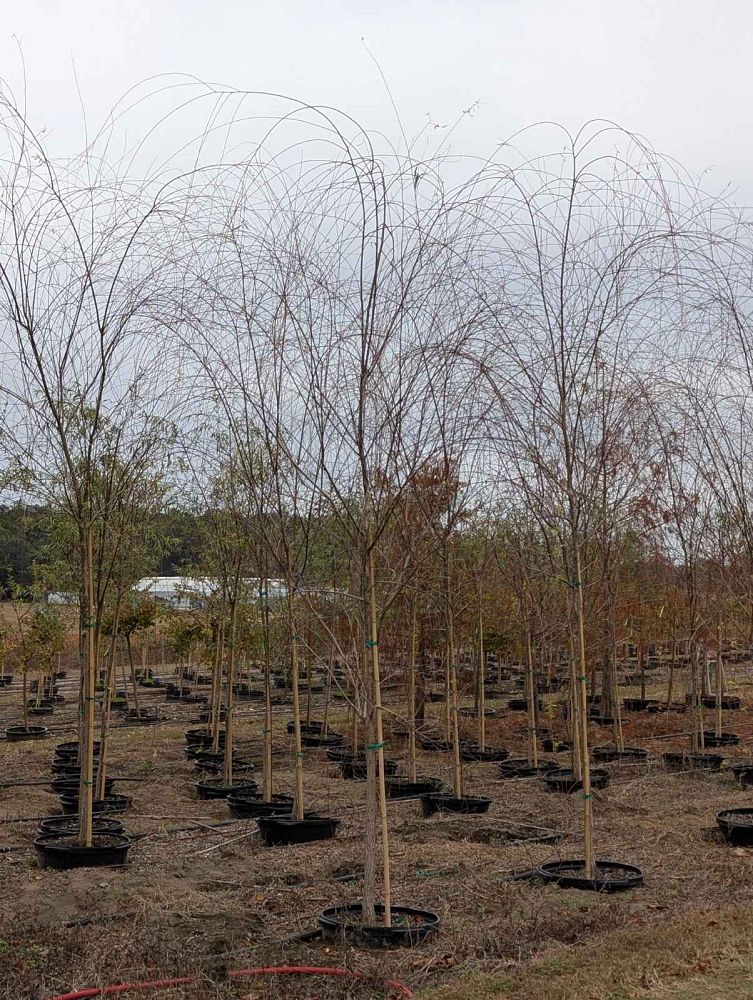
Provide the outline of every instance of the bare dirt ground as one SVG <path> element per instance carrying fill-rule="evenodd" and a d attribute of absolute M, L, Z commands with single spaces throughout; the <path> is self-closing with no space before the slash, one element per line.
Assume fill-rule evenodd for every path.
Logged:
<path fill-rule="evenodd" d="M 0 830 L 0 997 L 41 1000 L 69 990 L 117 982 L 197 974 L 201 984 L 153 994 L 164 998 L 384 997 L 379 979 L 397 978 L 426 1000 L 537 1000 L 611 1000 L 749 996 L 753 963 L 753 851 L 723 844 L 713 821 L 718 809 L 753 804 L 753 792 L 737 786 L 729 774 L 667 773 L 660 760 L 663 749 L 687 747 L 688 715 L 625 716 L 626 741 L 652 751 L 648 765 L 609 765 L 613 781 L 595 800 L 597 856 L 641 865 L 646 884 L 638 891 L 609 896 L 554 888 L 535 881 L 508 882 L 508 875 L 550 859 L 580 857 L 581 798 L 549 793 L 540 780 L 501 781 L 495 764 L 465 764 L 467 792 L 489 794 L 494 804 L 486 816 L 422 819 L 417 802 L 389 802 L 394 901 L 436 910 L 441 917 L 441 932 L 412 951 L 370 952 L 321 943 L 285 945 L 286 938 L 314 926 L 323 907 L 359 898 L 358 883 L 339 883 L 336 872 L 362 861 L 362 783 L 345 781 L 319 750 L 306 752 L 308 806 L 343 819 L 336 841 L 267 850 L 256 841 L 255 824 L 240 822 L 214 829 L 197 824 L 230 819 L 226 803 L 196 801 L 192 790 L 198 774 L 182 752 L 183 732 L 196 718 L 195 710 L 148 695 L 167 720 L 156 727 L 117 727 L 113 732 L 112 772 L 142 779 L 115 787 L 135 799 L 126 826 L 139 835 L 126 869 L 38 870 L 32 842 L 39 817 L 57 812 L 58 801 L 45 784 L 7 787 L 7 782 L 48 780 L 55 742 L 74 738 L 75 679 L 62 682 L 69 703 L 46 723 L 54 730 L 45 742 L 1 745 Z M 269 964 L 333 965 L 361 971 L 366 982 L 297 978 L 227 981 L 225 971 Z M 506 711 L 499 701 L 500 717 L 488 721 L 488 741 L 521 753 L 525 745 L 525 715 Z M 563 831 L 558 845 L 506 842 L 482 832 L 524 823 Z M 276 790 L 292 789 L 292 761 L 284 729 L 290 708 L 276 709 Z M 725 712 L 725 728 L 742 734 L 742 746 L 724 750 L 727 757 L 753 757 L 753 713 Z M 253 750 L 262 730 L 258 707 L 238 705 L 238 741 Z M 18 684 L 0 691 L 0 728 L 19 719 Z M 421 753 L 420 772 L 450 779 L 449 754 Z M 733 690 L 753 705 L 753 692 L 741 670 Z M 405 761 L 406 744 L 392 740 L 387 755 Z M 592 742 L 607 742 L 610 733 L 593 727 Z M 556 732 L 565 733 L 561 721 L 545 721 Z M 444 706 L 430 706 L 439 724 Z"/>

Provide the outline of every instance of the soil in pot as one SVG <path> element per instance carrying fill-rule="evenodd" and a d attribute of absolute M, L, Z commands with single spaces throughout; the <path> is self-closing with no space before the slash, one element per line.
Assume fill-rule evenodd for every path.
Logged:
<path fill-rule="evenodd" d="M 61 833 L 77 835 L 79 831 L 79 821 L 77 816 L 60 815 L 43 819 L 39 825 L 39 833 Z M 124 830 L 124 823 L 119 820 L 100 817 L 94 817 L 92 823 L 93 831 L 99 833 L 122 834 Z"/>
<path fill-rule="evenodd" d="M 78 758 L 79 752 L 79 744 L 76 740 L 57 744 L 55 750 L 57 758 L 66 757 L 74 761 Z M 95 741 L 92 752 L 96 755 L 100 753 L 101 746 L 99 741 Z"/>
<path fill-rule="evenodd" d="M 463 743 L 460 750 L 462 760 L 472 762 L 483 762 L 487 763 L 504 761 L 509 755 L 508 749 L 498 747 L 487 747 L 482 750 L 477 743 Z"/>
<path fill-rule="evenodd" d="M 39 725 L 32 725 L 26 726 L 18 725 L 5 728 L 5 734 L 7 742 L 18 742 L 42 739 L 48 735 L 49 731 L 46 727 Z"/>
<path fill-rule="evenodd" d="M 291 815 L 293 806 L 293 797 L 283 794 L 273 795 L 270 802 L 265 802 L 261 796 L 235 792 L 227 797 L 228 804 L 233 815 L 241 819 L 255 819 L 259 816 L 280 815 Z"/>
<path fill-rule="evenodd" d="M 614 745 L 604 745 L 592 747 L 592 755 L 595 760 L 602 763 L 623 761 L 636 763 L 647 760 L 648 755 L 648 751 L 644 749 L 636 747 L 625 747 L 621 750 Z"/>
<path fill-rule="evenodd" d="M 725 839 L 731 843 L 742 845 L 753 845 L 753 808 L 745 808 L 734 808 L 720 811 L 716 816 L 716 821 Z"/>
<path fill-rule="evenodd" d="M 709 748 L 739 745 L 740 741 L 740 736 L 730 732 L 722 732 L 718 737 L 714 730 L 704 731 L 704 747 Z"/>
<path fill-rule="evenodd" d="M 479 814 L 487 812 L 491 804 L 491 799 L 484 797 L 456 797 L 451 795 L 433 792 L 422 796 L 421 800 L 423 817 L 427 818 L 439 812 L 451 812 L 467 814 Z"/>
<path fill-rule="evenodd" d="M 334 838 L 340 822 L 338 818 L 322 817 L 314 813 L 304 814 L 303 820 L 296 820 L 290 815 L 278 815 L 257 816 L 256 820 L 259 830 L 261 841 L 267 846 L 280 846 L 312 842 Z"/>
<path fill-rule="evenodd" d="M 195 787 L 198 798 L 202 800 L 210 800 L 227 798 L 229 795 L 241 792 L 247 789 L 252 792 L 258 791 L 258 785 L 256 781 L 240 782 L 229 784 L 224 784 L 221 779 L 207 779 L 195 783 Z"/>
<path fill-rule="evenodd" d="M 38 836 L 34 841 L 39 867 L 44 868 L 48 867 L 61 870 L 83 867 L 122 865 L 126 863 L 128 852 L 133 842 L 126 835 L 94 832 L 92 838 L 92 847 L 80 847 L 77 835 L 49 833 Z"/>
<path fill-rule="evenodd" d="M 549 791 L 567 794 L 582 790 L 583 786 L 582 780 L 577 777 L 574 771 L 568 768 L 559 768 L 545 773 L 543 777 Z M 591 788 L 602 789 L 607 787 L 611 778 L 609 770 L 601 768 L 594 768 L 590 769 Z"/>
<path fill-rule="evenodd" d="M 414 798 L 433 793 L 445 791 L 446 786 L 442 779 L 427 777 L 419 777 L 415 783 L 406 778 L 393 777 L 387 780 L 387 796 L 392 799 L 401 799 Z"/>
<path fill-rule="evenodd" d="M 217 774 L 223 770 L 224 762 L 222 759 L 218 760 L 201 758 L 194 758 L 193 762 L 196 769 L 205 772 L 213 774 Z M 256 765 L 251 761 L 240 758 L 233 758 L 233 770 L 238 774 L 247 774 L 256 771 Z"/>
<path fill-rule="evenodd" d="M 586 878 L 584 860 L 578 859 L 550 862 L 539 867 L 537 874 L 546 881 L 553 882 L 563 888 L 574 888 L 602 892 L 610 892 L 623 891 L 639 887 L 643 881 L 643 874 L 640 868 L 614 861 L 595 861 L 595 877 L 591 879 Z"/>
<path fill-rule="evenodd" d="M 346 940 L 359 947 L 372 948 L 412 947 L 419 944 L 428 936 L 437 932 L 439 928 L 439 916 L 433 912 L 405 906 L 391 906 L 391 923 L 389 927 L 378 923 L 374 926 L 364 925 L 362 917 L 362 905 L 358 903 L 327 908 L 319 916 L 319 925 L 326 940 Z M 378 903 L 375 907 L 377 921 L 384 913 L 384 907 Z"/>

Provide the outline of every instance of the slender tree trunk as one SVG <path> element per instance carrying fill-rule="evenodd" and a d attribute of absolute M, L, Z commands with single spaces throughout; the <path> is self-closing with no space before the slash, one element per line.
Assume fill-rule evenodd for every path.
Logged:
<path fill-rule="evenodd" d="M 129 664 L 131 684 L 132 684 L 134 704 L 137 719 L 141 719 L 141 713 L 138 690 L 138 686 L 136 678 L 135 667 L 132 650 L 131 639 L 130 634 L 126 634 L 126 641 Z"/>
<path fill-rule="evenodd" d="M 237 620 L 239 576 L 236 574 L 235 588 L 231 604 L 230 643 L 227 678 L 226 697 L 225 742 L 223 769 L 223 783 L 228 786 L 233 785 L 233 774 L 234 696 L 233 690 L 235 683 Z"/>
<path fill-rule="evenodd" d="M 375 778 L 382 849 L 383 896 L 384 919 L 385 926 L 391 926 L 391 882 L 385 777 L 384 739 L 383 728 L 379 651 L 375 560 L 371 524 L 367 525 L 366 539 L 367 543 L 369 635 L 368 645 L 370 650 L 371 672 L 371 681 L 373 700 L 373 716 L 372 747 L 367 747 L 367 763 L 375 749 L 377 766 Z M 366 895 L 364 885 L 364 903 Z"/>
<path fill-rule="evenodd" d="M 478 682 L 477 686 L 478 698 L 478 743 L 481 750 L 485 750 L 486 740 L 485 697 L 485 676 L 486 660 L 484 640 L 483 610 L 479 599 L 478 622 Z"/>
<path fill-rule="evenodd" d="M 97 770 L 95 796 L 96 800 L 104 800 L 109 747 L 109 733 L 111 713 L 111 701 L 114 689 L 115 669 L 115 662 L 122 594 L 118 592 L 113 617 L 113 626 L 102 701 L 100 727 L 100 752 Z"/>
<path fill-rule="evenodd" d="M 417 779 L 416 712 L 416 666 L 417 614 L 415 602 L 413 603 L 411 613 L 410 647 L 409 660 L 409 756 L 411 781 L 416 783 Z"/>
<path fill-rule="evenodd" d="M 82 722 L 80 743 L 81 757 L 79 789 L 79 833 L 81 846 L 89 848 L 92 844 L 93 792 L 94 779 L 93 768 L 93 741 L 95 718 L 96 653 L 94 580 L 93 571 L 93 541 L 91 524 L 86 526 L 84 544 L 85 552 L 84 567 L 86 606 L 82 619 L 82 626 L 85 631 L 84 643 L 85 649 L 85 666 L 83 684 Z"/>
<path fill-rule="evenodd" d="M 219 751 L 220 735 L 222 678 L 224 662 L 225 626 L 226 596 L 223 590 L 220 612 L 220 619 L 217 632 L 217 647 L 215 653 L 212 682 L 211 703 L 211 721 L 212 749 L 215 753 Z"/>
<path fill-rule="evenodd" d="M 528 763 L 534 767 L 538 766 L 537 704 L 537 696 L 533 658 L 531 629 L 526 627 L 526 667 L 528 714 Z"/>
<path fill-rule="evenodd" d="M 269 581 L 265 574 L 260 595 L 261 599 L 264 670 L 264 721 L 263 744 L 263 799 L 267 802 L 271 802 L 273 791 L 272 752 L 272 723 L 271 678 L 270 632 L 269 609 Z"/>

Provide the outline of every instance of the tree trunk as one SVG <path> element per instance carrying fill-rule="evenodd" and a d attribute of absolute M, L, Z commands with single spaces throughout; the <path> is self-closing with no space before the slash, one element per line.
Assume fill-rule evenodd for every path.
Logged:
<path fill-rule="evenodd" d="M 84 576 L 85 580 L 86 607 L 81 609 L 81 623 L 84 633 L 85 661 L 81 713 L 80 749 L 81 755 L 79 789 L 79 838 L 82 847 L 90 847 L 92 843 L 93 795 L 93 741 L 95 717 L 96 655 L 94 579 L 93 574 L 93 542 L 91 525 L 87 525 L 85 536 Z"/>

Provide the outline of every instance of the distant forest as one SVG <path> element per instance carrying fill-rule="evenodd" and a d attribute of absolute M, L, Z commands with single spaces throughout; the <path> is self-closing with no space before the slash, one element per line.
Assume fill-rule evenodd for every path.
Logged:
<path fill-rule="evenodd" d="M 47 507 L 18 504 L 14 505 L 0 505 L 0 585 L 3 597 L 8 597 L 8 587 L 11 580 L 23 586 L 31 586 L 34 581 L 34 565 L 45 565 L 49 559 L 50 536 L 53 514 Z M 166 553 L 157 559 L 153 572 L 157 575 L 178 575 L 198 565 L 201 558 L 200 517 L 176 510 L 168 510 L 157 517 L 157 527 L 162 537 L 171 540 Z"/>

